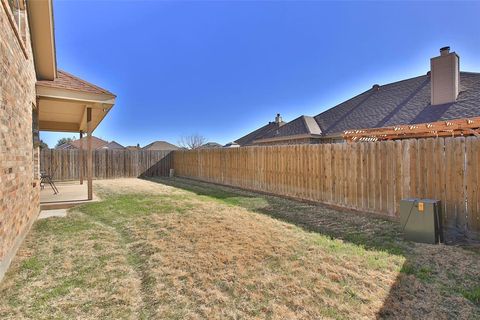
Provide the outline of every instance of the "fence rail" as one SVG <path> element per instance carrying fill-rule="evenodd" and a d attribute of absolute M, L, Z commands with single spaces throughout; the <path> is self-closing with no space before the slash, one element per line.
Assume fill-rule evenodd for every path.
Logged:
<path fill-rule="evenodd" d="M 119 150 L 107 150 L 93 150 L 93 179 L 103 179 L 127 177 L 152 176 L 165 176 L 169 174 L 169 169 L 172 168 L 172 158 L 171 151 L 141 151 Z M 59 150 L 49 149 L 47 150 L 42 150 L 40 156 L 40 162 L 41 170 L 54 174 L 54 179 L 58 181 L 78 180 L 80 177 L 80 150 Z M 87 154 L 84 150 L 83 165 L 84 178 L 86 179 L 87 159 Z"/>
<path fill-rule="evenodd" d="M 176 175 L 216 183 L 320 202 L 395 217 L 399 217 L 399 203 L 401 199 L 413 197 L 438 199 L 442 201 L 444 224 L 453 236 L 465 236 L 479 239 L 480 225 L 480 197 L 479 193 L 480 169 L 480 139 L 475 137 L 417 139 L 367 143 L 273 146 L 224 149 L 214 149 L 174 152 L 173 165 Z"/>

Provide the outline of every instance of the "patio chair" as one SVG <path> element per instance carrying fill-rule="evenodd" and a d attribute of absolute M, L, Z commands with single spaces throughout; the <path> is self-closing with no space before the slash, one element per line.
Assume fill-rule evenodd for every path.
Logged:
<path fill-rule="evenodd" d="M 40 185 L 42 190 L 44 187 L 45 183 L 48 183 L 51 187 L 55 195 L 59 193 L 58 189 L 55 184 L 53 180 L 53 177 L 56 172 L 58 167 L 54 167 L 56 168 L 49 174 L 45 171 L 41 171 L 40 173 L 41 177 Z"/>

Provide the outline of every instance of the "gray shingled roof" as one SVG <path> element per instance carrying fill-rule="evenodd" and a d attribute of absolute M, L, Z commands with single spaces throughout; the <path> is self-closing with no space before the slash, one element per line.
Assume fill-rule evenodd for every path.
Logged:
<path fill-rule="evenodd" d="M 276 130 L 272 130 L 268 132 L 255 140 L 266 139 L 279 137 L 310 134 L 320 135 L 322 131 L 313 117 L 305 116 L 301 116 L 284 125 Z"/>
<path fill-rule="evenodd" d="M 389 126 L 422 123 L 473 117 L 480 117 L 480 73 L 460 72 L 460 92 L 456 102 L 442 105 L 430 106 L 430 75 L 425 75 L 404 80 L 380 86 L 376 85 L 370 89 L 313 117 L 301 116 L 287 123 L 282 122 L 280 126 L 272 122 L 235 141 L 242 146 L 250 144 L 256 140 L 309 134 L 314 135 L 328 135 L 341 134 L 344 130 L 376 128 Z"/>
<path fill-rule="evenodd" d="M 321 129 L 323 134 L 335 134 L 351 129 L 358 129 L 375 128 L 396 125 L 422 123 L 480 116 L 480 73 L 460 72 L 460 93 L 456 102 L 442 105 L 430 106 L 430 77 L 426 75 L 375 87 L 336 106 L 314 117 Z"/>
<path fill-rule="evenodd" d="M 274 122 L 270 122 L 266 125 L 240 138 L 234 141 L 236 143 L 242 146 L 248 145 L 252 143 L 253 141 L 261 138 L 268 133 L 277 129 L 286 124 L 283 121 L 279 123 Z"/>

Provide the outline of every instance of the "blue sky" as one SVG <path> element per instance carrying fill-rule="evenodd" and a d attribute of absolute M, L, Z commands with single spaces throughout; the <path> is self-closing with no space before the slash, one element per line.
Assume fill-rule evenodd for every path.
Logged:
<path fill-rule="evenodd" d="M 139 143 L 143 146 L 154 140 L 165 140 L 176 143 L 182 135 L 197 133 L 212 141 L 227 143 L 273 120 L 276 113 L 281 113 L 285 121 L 291 120 L 303 114 L 313 116 L 369 88 L 376 83 L 383 84 L 423 74 L 429 70 L 429 59 L 437 54 L 440 47 L 448 45 L 461 56 L 461 70 L 480 72 L 480 38 L 479 33 L 480 3 L 469 2 L 341 2 L 263 1 L 70 1 L 54 0 L 57 59 L 58 67 L 114 92 L 117 96 L 117 103 L 94 133 L 98 137 L 128 145 Z M 51 146 L 61 137 L 73 134 L 41 132 L 41 138 Z"/>

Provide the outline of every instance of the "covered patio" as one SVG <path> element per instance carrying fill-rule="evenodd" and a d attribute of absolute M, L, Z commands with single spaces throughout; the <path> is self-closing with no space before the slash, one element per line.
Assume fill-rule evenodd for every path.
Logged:
<path fill-rule="evenodd" d="M 81 204 L 98 201 L 99 199 L 93 191 L 92 199 L 88 199 L 88 184 L 82 184 L 78 181 L 69 181 L 67 182 L 57 182 L 56 185 L 59 193 L 54 193 L 51 187 L 47 184 L 40 192 L 40 204 L 41 210 L 64 209 L 72 207 L 76 205 Z"/>
<path fill-rule="evenodd" d="M 84 172 L 83 166 L 79 165 L 79 182 L 55 182 L 56 190 L 46 182 L 40 194 L 40 201 L 42 209 L 48 208 L 53 209 L 70 207 L 76 204 L 95 200 L 92 181 L 93 173 L 93 160 L 92 133 L 97 127 L 114 105 L 116 96 L 112 93 L 64 71 L 58 70 L 57 75 L 53 81 L 45 80 L 37 81 L 36 87 L 39 131 L 70 132 L 79 134 L 80 142 L 80 156 L 79 163 L 83 163 L 86 156 L 86 172 Z M 52 175 L 54 172 L 44 172 L 43 175 Z M 86 142 L 82 139 L 86 134 Z"/>

